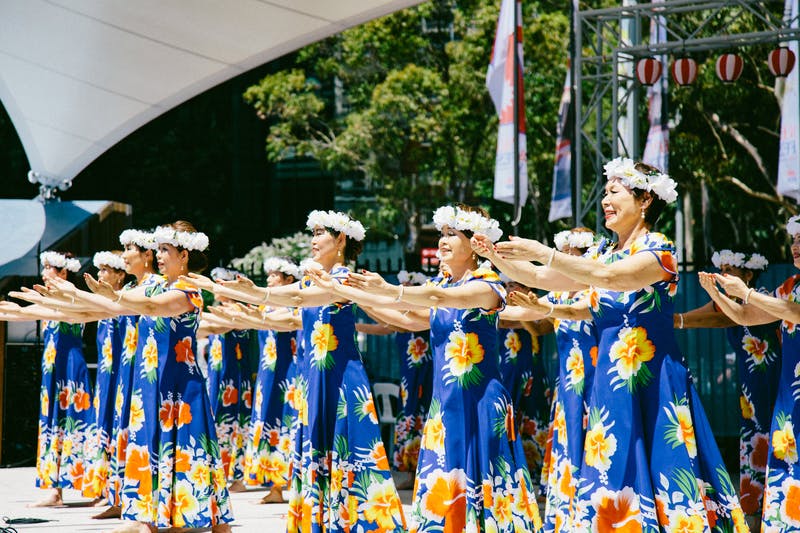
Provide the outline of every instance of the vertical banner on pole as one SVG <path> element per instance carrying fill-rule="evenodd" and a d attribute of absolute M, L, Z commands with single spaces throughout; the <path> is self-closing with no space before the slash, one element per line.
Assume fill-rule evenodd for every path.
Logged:
<path fill-rule="evenodd" d="M 573 122 L 570 118 L 571 100 L 571 70 L 568 67 L 559 108 L 557 128 L 555 161 L 553 173 L 553 180 L 550 209 L 548 218 L 550 222 L 563 218 L 568 218 L 572 216 L 571 177 L 572 155 L 571 126 Z"/>
<path fill-rule="evenodd" d="M 526 136 L 523 81 L 522 29 L 520 24 L 515 26 L 514 9 L 518 10 L 516 20 L 521 21 L 521 3 L 514 0 L 502 0 L 496 35 L 491 60 L 486 77 L 486 85 L 499 118 L 493 197 L 497 200 L 513 204 L 515 199 L 515 164 L 519 169 L 519 203 L 524 204 L 527 198 L 528 189 Z M 518 134 L 519 150 L 519 159 L 515 161 L 514 136 Z M 515 98 L 518 120 L 518 132 L 515 132 L 514 116 Z M 515 62 L 519 67 L 515 78 Z M 514 55 L 515 48 L 518 55 L 516 62 Z M 518 80 L 517 87 L 513 86 L 516 78 Z"/>
<path fill-rule="evenodd" d="M 798 130 L 800 119 L 800 91 L 798 91 L 798 71 L 800 67 L 796 65 L 786 79 L 782 101 L 777 188 L 777 192 L 782 195 L 791 197 L 796 201 L 800 201 L 800 136 Z M 785 0 L 785 14 L 789 15 L 792 28 L 798 28 L 798 0 Z M 798 42 L 793 40 L 788 43 L 788 47 L 798 56 Z"/>
<path fill-rule="evenodd" d="M 662 75 L 658 82 L 648 89 L 648 113 L 650 125 L 643 154 L 642 161 L 659 169 L 664 172 L 668 172 L 669 137 L 668 118 L 666 111 L 666 100 L 668 92 L 667 55 L 662 55 L 657 57 L 664 68 Z M 650 44 L 667 42 L 666 20 L 661 15 L 651 19 L 650 38 Z M 664 0 L 653 0 L 654 4 Z"/>

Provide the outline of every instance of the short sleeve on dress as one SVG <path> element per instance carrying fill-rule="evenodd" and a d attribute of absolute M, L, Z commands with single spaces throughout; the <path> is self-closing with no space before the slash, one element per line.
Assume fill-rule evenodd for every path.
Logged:
<path fill-rule="evenodd" d="M 203 299 L 201 294 L 197 288 L 180 281 L 178 281 L 171 286 L 168 290 L 176 290 L 182 292 L 187 297 L 188 301 L 192 304 L 196 311 L 201 311 L 204 305 Z"/>
<path fill-rule="evenodd" d="M 790 301 L 796 301 L 796 297 L 794 296 L 795 290 L 800 281 L 800 274 L 795 274 L 787 279 L 780 285 L 775 290 L 773 294 L 777 298 Z"/>
<path fill-rule="evenodd" d="M 664 235 L 660 233 L 647 233 L 643 239 L 638 240 L 631 248 L 631 255 L 639 253 L 650 253 L 655 256 L 661 268 L 673 279 L 677 280 L 678 274 L 674 243 Z"/>
<path fill-rule="evenodd" d="M 490 309 L 478 308 L 482 314 L 493 314 L 502 311 L 506 306 L 506 300 L 507 292 L 500 279 L 497 273 L 490 269 L 484 268 L 480 268 L 471 272 L 465 283 L 474 282 L 480 282 L 487 283 L 500 298 L 500 306 Z"/>

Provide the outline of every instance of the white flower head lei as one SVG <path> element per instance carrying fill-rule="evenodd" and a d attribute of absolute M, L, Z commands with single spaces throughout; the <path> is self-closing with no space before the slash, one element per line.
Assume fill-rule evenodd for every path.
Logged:
<path fill-rule="evenodd" d="M 348 215 L 341 212 L 314 210 L 309 213 L 306 226 L 308 230 L 313 230 L 316 226 L 334 230 L 347 236 L 357 241 L 362 241 L 365 237 L 366 231 L 363 225 L 357 220 L 353 219 Z"/>
<path fill-rule="evenodd" d="M 77 272 L 81 269 L 81 264 L 79 260 L 75 258 L 68 258 L 61 253 L 54 251 L 46 251 L 40 254 L 40 262 L 42 266 L 50 266 L 59 269 L 65 269 L 71 272 Z"/>
<path fill-rule="evenodd" d="M 405 270 L 400 270 L 397 274 L 397 278 L 399 283 L 403 284 L 416 285 L 423 285 L 427 282 L 428 278 L 424 273 L 418 272 L 408 272 Z"/>
<path fill-rule="evenodd" d="M 301 261 L 298 267 L 299 272 L 301 277 L 309 269 L 324 270 L 323 266 L 319 263 L 311 258 L 306 258 Z"/>
<path fill-rule="evenodd" d="M 155 241 L 159 244 L 167 244 L 187 250 L 193 250 L 202 251 L 206 250 L 209 244 L 209 239 L 203 232 L 190 232 L 178 231 L 171 227 L 159 226 L 154 231 Z"/>
<path fill-rule="evenodd" d="M 222 267 L 216 267 L 210 271 L 210 277 L 214 280 L 231 281 L 235 280 L 242 273 L 233 269 L 229 269 Z"/>
<path fill-rule="evenodd" d="M 150 232 L 133 229 L 127 229 L 122 232 L 119 237 L 120 243 L 124 246 L 132 244 L 144 249 L 156 250 L 158 246 L 153 232 Z"/>
<path fill-rule="evenodd" d="M 677 198 L 677 183 L 667 175 L 662 173 L 657 173 L 647 174 L 637 169 L 633 160 L 629 158 L 618 157 L 610 161 L 604 165 L 606 178 L 609 180 L 615 178 L 619 179 L 625 186 L 632 188 L 637 188 L 651 192 L 667 203 L 673 203 Z"/>
<path fill-rule="evenodd" d="M 751 270 L 764 270 L 768 267 L 769 263 L 767 259 L 762 255 L 757 253 L 753 253 L 744 264 L 744 268 Z"/>
<path fill-rule="evenodd" d="M 113 269 L 120 270 L 126 270 L 125 262 L 121 256 L 109 251 L 102 251 L 94 254 L 93 261 L 94 266 L 99 269 L 104 265 Z"/>
<path fill-rule="evenodd" d="M 489 238 L 490 242 L 495 242 L 499 240 L 503 233 L 497 220 L 486 217 L 477 212 L 467 211 L 457 206 L 441 206 L 433 213 L 433 219 L 436 229 L 440 231 L 446 225 L 460 231 L 470 231 L 474 234 L 482 234 Z"/>
<path fill-rule="evenodd" d="M 789 235 L 793 237 L 800 234 L 800 214 L 795 216 L 791 217 L 788 221 L 786 225 L 786 230 Z"/>
<path fill-rule="evenodd" d="M 745 265 L 745 254 L 740 252 L 734 252 L 728 249 L 722 249 L 724 250 L 716 251 L 712 256 L 711 261 L 716 268 L 720 269 L 722 265 L 728 265 L 733 267 L 740 268 Z"/>
<path fill-rule="evenodd" d="M 283 273 L 281 274 L 292 276 L 295 280 L 299 280 L 302 276 L 303 270 L 297 265 L 283 258 L 277 257 L 269 257 L 264 261 L 263 265 L 265 273 L 269 274 L 269 272 L 276 271 Z"/>
<path fill-rule="evenodd" d="M 569 248 L 586 249 L 594 244 L 594 235 L 592 232 L 586 231 L 564 230 L 554 235 L 554 244 L 557 249 L 562 252 L 566 252 Z"/>

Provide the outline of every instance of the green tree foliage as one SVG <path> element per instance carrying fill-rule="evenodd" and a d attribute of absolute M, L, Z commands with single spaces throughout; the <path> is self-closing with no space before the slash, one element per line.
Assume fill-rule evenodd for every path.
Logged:
<path fill-rule="evenodd" d="M 313 156 L 328 170 L 362 171 L 375 195 L 378 206 L 363 212 L 372 237 L 391 235 L 398 224 L 404 225 L 408 252 L 416 250 L 422 226 L 429 221 L 432 210 L 446 202 L 460 201 L 488 206 L 495 217 L 509 219 L 511 207 L 491 201 L 497 119 L 484 84 L 500 2 L 465 1 L 454 3 L 438 0 L 382 18 L 300 51 L 297 69 L 269 75 L 245 92 L 245 99 L 270 126 L 265 149 L 271 161 L 300 156 Z M 526 104 L 529 128 L 528 158 L 532 201 L 525 211 L 522 233 L 544 237 L 553 158 L 555 121 L 567 59 L 568 15 L 563 6 L 547 6 L 526 2 L 524 19 L 526 75 Z M 336 85 L 337 97 L 333 103 L 322 98 L 319 79 Z"/>

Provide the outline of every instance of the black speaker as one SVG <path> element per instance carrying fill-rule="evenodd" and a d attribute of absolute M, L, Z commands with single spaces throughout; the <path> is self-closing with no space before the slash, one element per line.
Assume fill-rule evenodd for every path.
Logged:
<path fill-rule="evenodd" d="M 6 347 L 6 351 L 3 380 L 2 445 L 2 456 L 0 460 L 1 465 L 26 466 L 35 466 L 37 448 L 38 418 L 40 405 L 39 396 L 41 381 L 41 347 L 34 344 L 26 344 L 8 343 Z"/>

